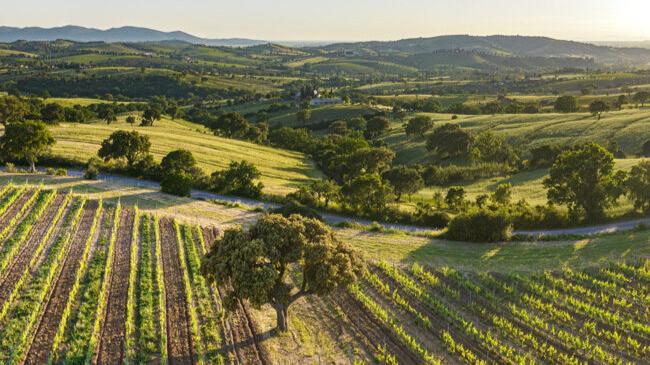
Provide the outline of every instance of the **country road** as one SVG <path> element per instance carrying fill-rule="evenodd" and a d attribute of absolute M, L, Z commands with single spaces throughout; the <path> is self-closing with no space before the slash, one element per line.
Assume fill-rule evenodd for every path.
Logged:
<path fill-rule="evenodd" d="M 633 230 L 640 225 L 650 225 L 650 217 L 590 226 L 559 229 L 525 230 L 516 230 L 512 234 L 527 236 L 551 236 L 572 235 L 587 236 Z M 268 209 L 278 208 L 281 204 L 239 197 L 224 195 L 198 190 L 192 190 L 191 197 L 200 200 L 216 200 L 225 202 L 236 203 L 250 207 L 261 207 Z M 116 184 L 157 190 L 161 187 L 158 182 L 111 174 L 100 173 L 97 179 Z M 325 222 L 331 225 L 347 222 L 363 225 L 373 224 L 373 220 L 351 217 L 323 212 L 319 212 Z M 387 229 L 392 229 L 415 233 L 431 233 L 437 231 L 429 228 L 403 224 L 385 223 L 378 224 Z M 75 177 L 83 177 L 83 170 L 68 169 L 68 176 Z M 4 171 L 4 167 L 0 167 L 0 171 Z"/>

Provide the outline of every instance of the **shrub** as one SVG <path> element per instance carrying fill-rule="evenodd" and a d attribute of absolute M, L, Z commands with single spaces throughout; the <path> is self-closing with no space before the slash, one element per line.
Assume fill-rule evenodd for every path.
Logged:
<path fill-rule="evenodd" d="M 182 171 L 178 171 L 170 174 L 167 174 L 161 182 L 161 191 L 165 193 L 184 197 L 188 197 L 191 195 L 192 183 L 192 176 Z"/>
<path fill-rule="evenodd" d="M 55 176 L 68 176 L 67 171 L 68 170 L 61 168 L 57 168 L 55 172 Z"/>
<path fill-rule="evenodd" d="M 9 162 L 8 161 L 5 165 L 5 172 L 8 173 L 17 173 L 18 171 L 14 164 Z"/>
<path fill-rule="evenodd" d="M 502 242 L 510 240 L 512 235 L 512 225 L 507 214 L 500 212 L 494 212 L 486 210 L 478 210 L 456 216 L 449 224 L 446 235 L 449 239 L 458 241 L 479 242 Z"/>
<path fill-rule="evenodd" d="M 86 170 L 84 173 L 83 178 L 87 180 L 96 180 L 98 176 L 99 172 L 99 170 L 96 166 L 92 165 L 90 165 Z"/>
<path fill-rule="evenodd" d="M 53 175 L 51 176 L 55 175 L 55 169 L 50 167 L 46 169 L 46 174 L 49 175 Z"/>
<path fill-rule="evenodd" d="M 448 226 L 451 219 L 448 213 L 442 212 L 431 211 L 423 214 L 418 217 L 418 223 L 421 225 L 432 228 L 442 229 Z"/>
<path fill-rule="evenodd" d="M 278 208 L 272 210 L 272 213 L 280 214 L 283 216 L 288 218 L 292 215 L 299 215 L 308 218 L 316 219 L 322 221 L 323 219 L 318 213 L 317 211 L 298 202 L 292 200 L 286 204 Z"/>

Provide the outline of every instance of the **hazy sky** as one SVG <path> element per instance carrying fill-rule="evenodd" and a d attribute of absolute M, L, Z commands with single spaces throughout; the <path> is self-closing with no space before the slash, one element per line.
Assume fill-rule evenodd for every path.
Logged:
<path fill-rule="evenodd" d="M 650 40 L 650 0 L 319 0 L 64 0 L 1 0 L 0 25 L 13 26 L 58 26 L 70 24 L 103 28 L 131 25 L 149 27 L 167 31 L 183 30 L 196 35 L 213 38 L 232 37 L 244 37 L 271 40 L 382 40 L 450 34 L 473 34 L 477 35 L 500 34 L 542 35 L 565 39 L 584 40 Z"/>

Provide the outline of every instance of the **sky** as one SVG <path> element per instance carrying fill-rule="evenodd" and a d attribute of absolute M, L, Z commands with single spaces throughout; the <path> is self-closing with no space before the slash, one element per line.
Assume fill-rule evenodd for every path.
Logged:
<path fill-rule="evenodd" d="M 78 25 L 103 29 L 128 25 L 148 27 L 165 31 L 182 30 L 201 37 L 214 38 L 241 37 L 266 40 L 308 40 L 331 41 L 385 40 L 453 34 L 489 35 L 494 34 L 523 35 L 537 35 L 582 41 L 629 41 L 650 40 L 650 0 L 319 0 L 64 0 L 3 0 L 0 25 L 25 27 L 30 26 L 50 27 L 68 25 Z"/>

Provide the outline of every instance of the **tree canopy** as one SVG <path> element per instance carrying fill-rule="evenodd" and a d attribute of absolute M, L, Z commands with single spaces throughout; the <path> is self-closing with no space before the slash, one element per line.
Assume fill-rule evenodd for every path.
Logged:
<path fill-rule="evenodd" d="M 424 137 L 425 133 L 426 133 L 432 129 L 434 124 L 431 118 L 427 116 L 418 116 L 409 120 L 405 127 L 405 133 L 410 136 Z"/>
<path fill-rule="evenodd" d="M 30 164 L 31 171 L 36 172 L 36 163 L 38 159 L 48 148 L 56 143 L 45 123 L 37 121 L 27 121 L 23 122 L 11 123 L 5 127 L 5 134 L 0 139 L 0 148 L 4 154 L 14 158 L 27 160 Z"/>
<path fill-rule="evenodd" d="M 262 195 L 263 185 L 261 182 L 256 183 L 254 182 L 262 176 L 259 170 L 252 164 L 246 161 L 237 162 L 233 161 L 226 170 L 218 171 L 214 172 L 211 176 L 210 188 L 213 192 L 224 194 L 229 194 L 252 198 L 258 198 Z"/>
<path fill-rule="evenodd" d="M 394 189 L 397 202 L 401 199 L 402 194 L 406 194 L 410 196 L 415 193 L 424 188 L 424 181 L 418 171 L 414 168 L 403 166 L 398 166 L 383 173 L 382 177 L 390 183 Z"/>
<path fill-rule="evenodd" d="M 25 102 L 19 98 L 15 96 L 0 97 L 0 123 L 6 127 L 10 123 L 18 122 L 23 120 L 24 116 L 28 113 L 28 108 Z"/>
<path fill-rule="evenodd" d="M 427 144 L 427 150 L 433 151 L 441 157 L 457 157 L 468 153 L 473 140 L 472 136 L 467 132 L 461 129 L 461 127 L 455 124 L 446 124 L 436 129 L 432 134 L 428 135 Z"/>
<path fill-rule="evenodd" d="M 350 247 L 336 239 L 332 231 L 318 220 L 305 218 L 296 215 L 286 218 L 280 215 L 265 215 L 249 229 L 233 228 L 226 230 L 222 238 L 217 239 L 201 265 L 203 273 L 210 282 L 230 283 L 230 288 L 225 295 L 224 303 L 228 309 L 233 309 L 237 299 L 246 299 L 256 308 L 268 303 L 275 309 L 277 317 L 277 327 L 279 331 L 288 331 L 288 310 L 292 303 L 306 295 L 326 295 L 340 287 L 344 287 L 358 280 L 364 273 L 365 268 L 362 260 Z M 289 272 L 295 269 L 299 270 L 301 279 L 297 286 L 288 281 Z"/>
<path fill-rule="evenodd" d="M 577 100 L 574 96 L 570 95 L 567 95 L 558 97 L 554 105 L 555 111 L 563 113 L 569 113 L 578 111 L 578 107 Z"/>
<path fill-rule="evenodd" d="M 98 156 L 106 161 L 113 159 L 125 159 L 129 167 L 133 167 L 136 162 L 148 154 L 151 146 L 150 140 L 148 136 L 142 135 L 135 131 L 125 131 L 121 130 L 114 132 L 106 139 L 102 142 L 100 150 L 98 152 Z"/>
<path fill-rule="evenodd" d="M 574 217 L 585 216 L 588 221 L 592 222 L 603 218 L 605 209 L 615 203 L 622 193 L 622 183 L 625 174 L 622 172 L 614 173 L 614 156 L 604 148 L 594 143 L 590 143 L 583 146 L 566 151 L 560 154 L 555 161 L 549 172 L 549 177 L 544 180 L 544 185 L 548 190 L 548 198 L 549 202 L 568 206 L 570 211 Z"/>

